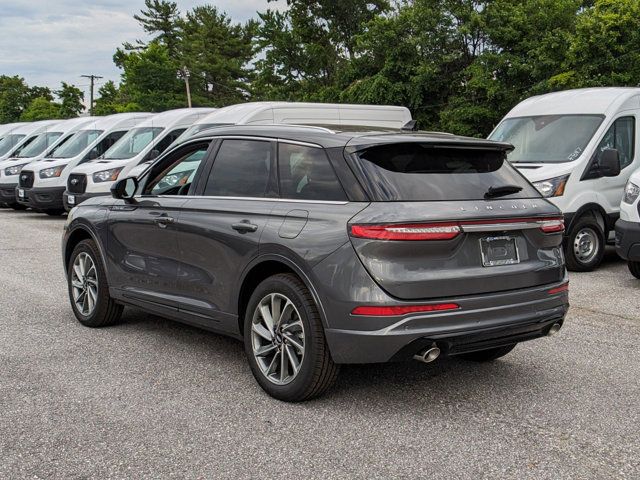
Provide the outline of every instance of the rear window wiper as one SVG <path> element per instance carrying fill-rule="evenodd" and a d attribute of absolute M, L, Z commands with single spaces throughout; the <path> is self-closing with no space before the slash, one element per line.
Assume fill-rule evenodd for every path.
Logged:
<path fill-rule="evenodd" d="M 498 197 L 512 194 L 517 193 L 523 190 L 523 187 L 516 185 L 504 185 L 496 187 L 491 186 L 484 196 L 486 200 L 486 198 L 494 198 Z"/>

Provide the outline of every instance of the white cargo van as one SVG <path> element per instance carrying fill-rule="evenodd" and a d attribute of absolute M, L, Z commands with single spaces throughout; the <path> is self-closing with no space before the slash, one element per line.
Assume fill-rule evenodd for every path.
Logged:
<path fill-rule="evenodd" d="M 624 195 L 620 207 L 620 219 L 617 221 L 615 229 L 616 233 L 615 237 L 616 249 L 619 256 L 628 262 L 628 266 L 629 270 L 636 278 L 640 279 L 640 168 L 632 173 L 625 188 Z"/>
<path fill-rule="evenodd" d="M 120 177 L 127 177 L 130 170 L 143 163 L 153 160 L 159 155 L 195 122 L 216 110 L 211 108 L 185 108 L 163 112 L 149 117 L 132 129 L 117 142 L 98 159 L 78 166 L 70 171 L 66 190 L 63 196 L 64 206 L 68 210 L 90 197 L 110 194 L 111 185 Z"/>
<path fill-rule="evenodd" d="M 6 136 L 13 130 L 20 126 L 24 125 L 26 123 L 24 122 L 15 122 L 17 123 L 12 123 L 4 124 L 0 125 L 0 141 Z"/>
<path fill-rule="evenodd" d="M 96 117 L 80 117 L 67 120 L 62 120 L 44 129 L 37 137 L 14 156 L 0 162 L 0 203 L 16 208 L 25 207 L 15 201 L 15 190 L 17 186 L 19 173 L 25 165 L 41 159 L 50 154 L 63 145 L 68 140 L 83 126 L 93 121 Z"/>
<path fill-rule="evenodd" d="M 25 123 L 14 129 L 0 141 L 0 161 L 2 161 L 19 154 L 20 151 L 25 148 L 43 131 L 49 127 L 61 121 L 59 120 L 45 120 L 40 121 Z"/>
<path fill-rule="evenodd" d="M 637 128 L 640 109 L 640 88 L 590 88 L 551 93 L 530 98 L 520 103 L 508 113 L 491 134 L 490 139 L 512 143 L 516 147 L 509 155 L 509 159 L 540 191 L 564 212 L 566 229 L 564 249 L 568 268 L 575 271 L 590 271 L 599 265 L 603 257 L 606 241 L 613 238 L 614 226 L 620 214 L 620 204 L 627 181 L 632 173 L 639 165 Z"/>
<path fill-rule="evenodd" d="M 15 193 L 17 201 L 21 204 L 52 215 L 64 212 L 62 196 L 67 182 L 69 171 L 80 164 L 99 157 L 132 128 L 151 115 L 149 114 L 136 112 L 116 114 L 97 118 L 82 127 L 62 146 L 50 155 L 38 161 L 30 163 L 23 168 L 19 176 L 19 183 Z"/>
<path fill-rule="evenodd" d="M 280 124 L 334 126 L 365 126 L 374 128 L 393 129 L 398 130 L 407 125 L 412 119 L 410 111 L 406 107 L 391 106 L 289 102 L 251 102 L 222 108 L 208 115 L 196 122 L 177 139 L 175 145 L 204 130 L 227 125 L 261 125 Z M 153 162 L 149 161 L 138 166 L 129 172 L 127 176 L 139 176 Z"/>

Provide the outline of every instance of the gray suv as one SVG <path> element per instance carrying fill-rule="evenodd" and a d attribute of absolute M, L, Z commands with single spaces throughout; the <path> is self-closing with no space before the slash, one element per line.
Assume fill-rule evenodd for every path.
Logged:
<path fill-rule="evenodd" d="M 233 127 L 205 131 L 165 153 L 138 179 L 122 179 L 113 186 L 112 197 L 92 198 L 70 212 L 62 245 L 71 305 L 78 320 L 86 326 L 99 327 L 115 323 L 127 305 L 241 339 L 254 376 L 266 393 L 285 401 L 302 401 L 322 394 L 335 381 L 340 364 L 384 362 L 414 358 L 427 363 L 445 355 L 486 362 L 507 354 L 519 342 L 553 334 L 560 329 L 568 309 L 568 285 L 562 252 L 563 220 L 558 209 L 542 197 L 506 160 L 509 144 L 436 133 L 332 130 L 319 127 L 271 126 Z"/>

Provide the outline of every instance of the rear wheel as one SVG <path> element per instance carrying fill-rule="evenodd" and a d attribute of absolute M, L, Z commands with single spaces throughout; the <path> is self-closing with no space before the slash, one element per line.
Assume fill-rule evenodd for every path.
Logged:
<path fill-rule="evenodd" d="M 459 357 L 469 361 L 482 362 L 487 362 L 495 360 L 506 355 L 510 352 L 515 348 L 516 344 L 511 344 L 511 345 L 473 352 L 468 353 L 459 355 Z"/>
<path fill-rule="evenodd" d="M 71 256 L 67 270 L 69 298 L 74 313 L 79 322 L 88 327 L 101 327 L 111 325 L 120 319 L 123 309 L 121 305 L 115 303 L 110 296 L 105 270 L 96 244 L 91 240 L 83 240 L 75 248 Z"/>
<path fill-rule="evenodd" d="M 640 279 L 640 262 L 632 261 L 628 261 L 628 266 L 629 270 L 633 276 L 639 279 Z"/>
<path fill-rule="evenodd" d="M 263 281 L 253 293 L 247 306 L 244 322 L 244 342 L 246 355 L 253 374 L 260 386 L 270 395 L 280 400 L 294 402 L 307 400 L 319 396 L 331 387 L 337 377 L 339 367 L 332 361 L 326 342 L 320 315 L 311 294 L 299 278 L 292 274 L 277 274 Z"/>
<path fill-rule="evenodd" d="M 583 272 L 591 271 L 599 266 L 603 258 L 605 251 L 605 236 L 603 231 L 596 219 L 590 216 L 583 216 L 575 222 L 570 231 L 565 243 L 565 254 L 567 267 L 570 271 Z"/>

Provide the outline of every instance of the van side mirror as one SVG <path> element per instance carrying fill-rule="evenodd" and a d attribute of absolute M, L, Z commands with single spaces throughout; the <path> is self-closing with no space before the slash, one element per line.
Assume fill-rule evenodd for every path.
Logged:
<path fill-rule="evenodd" d="M 138 180 L 134 177 L 130 177 L 119 180 L 111 186 L 111 191 L 113 198 L 118 199 L 122 199 L 127 200 L 132 199 L 136 192 L 138 185 Z"/>
<path fill-rule="evenodd" d="M 147 156 L 147 160 L 151 160 L 155 159 L 160 155 L 160 151 L 156 149 L 152 149 Z"/>
<path fill-rule="evenodd" d="M 615 177 L 619 175 L 621 171 L 621 165 L 619 155 L 619 151 L 616 149 L 606 149 L 602 151 L 598 166 L 601 174 L 605 177 Z"/>
<path fill-rule="evenodd" d="M 95 148 L 88 153 L 87 158 L 89 160 L 93 160 L 98 158 L 99 157 L 98 152 Z"/>

